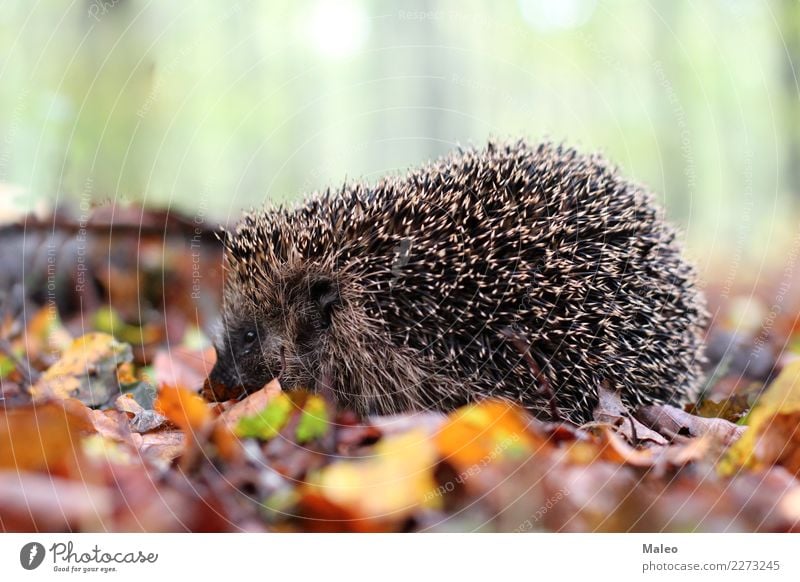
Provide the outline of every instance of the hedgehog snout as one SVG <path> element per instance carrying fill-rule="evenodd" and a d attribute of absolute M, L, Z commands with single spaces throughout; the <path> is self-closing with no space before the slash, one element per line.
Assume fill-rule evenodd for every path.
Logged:
<path fill-rule="evenodd" d="M 203 386 L 202 394 L 206 399 L 219 401 L 238 398 L 261 388 L 270 381 L 280 377 L 286 367 L 286 357 L 283 343 L 279 337 L 265 336 L 243 346 L 229 341 L 230 345 L 216 346 L 217 360 Z"/>
<path fill-rule="evenodd" d="M 201 392 L 202 397 L 207 400 L 213 402 L 215 401 L 220 402 L 237 398 L 244 394 L 243 387 L 238 391 L 232 389 L 226 384 L 214 379 L 209 376 L 204 383 Z"/>
<path fill-rule="evenodd" d="M 203 397 L 211 401 L 222 401 L 240 397 L 246 392 L 243 381 L 236 372 L 234 366 L 229 366 L 218 353 L 218 359 L 204 383 L 202 391 Z"/>

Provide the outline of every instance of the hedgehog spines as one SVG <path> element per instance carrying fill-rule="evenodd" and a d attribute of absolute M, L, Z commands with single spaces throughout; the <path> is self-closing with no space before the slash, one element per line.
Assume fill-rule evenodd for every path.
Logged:
<path fill-rule="evenodd" d="M 590 420 L 601 381 L 620 389 L 623 401 L 632 406 L 654 402 L 680 402 L 694 395 L 700 380 L 705 312 L 692 267 L 683 259 L 673 231 L 646 190 L 619 177 L 618 172 L 600 157 L 583 155 L 565 146 L 546 143 L 532 147 L 522 142 L 492 142 L 482 150 L 465 148 L 403 176 L 386 178 L 373 187 L 347 183 L 337 192 L 325 191 L 293 209 L 270 210 L 247 216 L 225 241 L 230 271 L 225 298 L 234 303 L 248 297 L 257 320 L 260 307 L 269 304 L 285 311 L 285 321 L 270 322 L 269 331 L 300 367 L 285 374 L 313 384 L 324 373 L 341 403 L 361 411 L 393 412 L 424 407 L 447 408 L 487 396 L 509 398 L 540 414 L 550 414 L 523 355 L 502 336 L 509 327 L 528 339 L 530 356 L 554 390 L 561 414 L 578 422 Z M 341 301 L 331 314 L 331 326 L 305 333 L 302 318 L 316 307 L 291 303 L 307 300 L 301 287 L 318 278 L 333 283 Z M 265 362 L 275 358 L 265 350 Z"/>

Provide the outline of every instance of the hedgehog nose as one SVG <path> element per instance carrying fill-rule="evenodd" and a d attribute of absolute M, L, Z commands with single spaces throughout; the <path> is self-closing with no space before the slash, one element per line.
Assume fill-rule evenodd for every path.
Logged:
<path fill-rule="evenodd" d="M 204 382 L 201 393 L 204 398 L 210 401 L 223 401 L 238 398 L 244 394 L 245 390 L 238 378 L 234 379 L 225 370 L 218 360 L 208 377 Z"/>

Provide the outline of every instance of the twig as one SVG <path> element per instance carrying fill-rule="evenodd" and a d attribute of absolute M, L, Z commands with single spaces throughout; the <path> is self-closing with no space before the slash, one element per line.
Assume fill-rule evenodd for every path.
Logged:
<path fill-rule="evenodd" d="M 513 346 L 517 349 L 528 365 L 533 373 L 540 392 L 548 401 L 551 416 L 554 421 L 564 421 L 558 409 L 554 390 L 548 380 L 530 354 L 530 343 L 519 333 L 510 328 L 504 328 L 501 332 L 504 337 L 510 341 Z"/>
<path fill-rule="evenodd" d="M 635 446 L 639 443 L 639 441 L 637 433 L 633 416 L 629 412 L 625 416 L 630 423 L 631 433 L 631 437 L 632 445 Z"/>

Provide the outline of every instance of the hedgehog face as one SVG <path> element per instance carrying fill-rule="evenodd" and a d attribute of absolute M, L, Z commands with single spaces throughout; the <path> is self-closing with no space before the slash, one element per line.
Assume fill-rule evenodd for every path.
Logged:
<path fill-rule="evenodd" d="M 274 378 L 278 378 L 283 389 L 304 388 L 314 389 L 318 375 L 326 336 L 330 328 L 333 311 L 339 301 L 338 287 L 330 277 L 308 275 L 300 277 L 276 277 L 260 281 L 258 287 L 252 292 L 228 288 L 222 320 L 222 329 L 216 341 L 217 360 L 205 389 L 206 397 L 219 400 L 241 396 L 260 388 Z"/>

